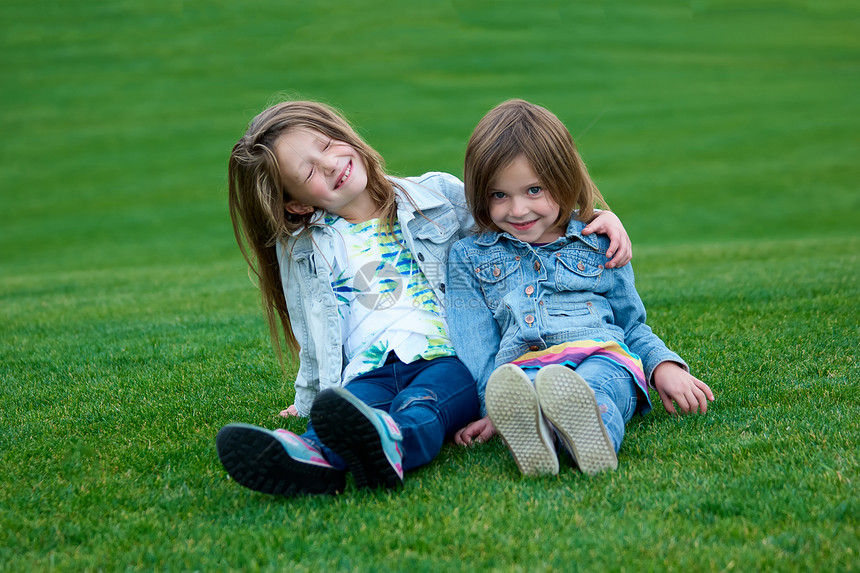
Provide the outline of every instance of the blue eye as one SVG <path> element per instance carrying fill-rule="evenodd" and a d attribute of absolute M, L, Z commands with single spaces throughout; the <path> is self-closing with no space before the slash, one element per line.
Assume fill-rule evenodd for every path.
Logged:
<path fill-rule="evenodd" d="M 492 199 L 504 199 L 506 196 L 504 192 L 497 191 L 495 192 L 491 192 L 490 197 Z"/>
<path fill-rule="evenodd" d="M 529 195 L 537 195 L 541 193 L 542 189 L 543 188 L 539 187 L 535 186 L 536 187 L 532 187 L 528 188 L 527 193 Z"/>

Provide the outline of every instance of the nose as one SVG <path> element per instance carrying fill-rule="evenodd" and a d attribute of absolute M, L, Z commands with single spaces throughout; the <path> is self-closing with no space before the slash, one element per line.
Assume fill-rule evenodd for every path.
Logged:
<path fill-rule="evenodd" d="M 332 174 L 337 167 L 337 158 L 330 154 L 324 154 L 320 159 L 319 164 L 320 168 L 328 174 Z"/>
<path fill-rule="evenodd" d="M 522 217 L 528 214 L 529 212 L 528 204 L 524 198 L 515 196 L 511 203 L 511 215 L 515 217 Z"/>

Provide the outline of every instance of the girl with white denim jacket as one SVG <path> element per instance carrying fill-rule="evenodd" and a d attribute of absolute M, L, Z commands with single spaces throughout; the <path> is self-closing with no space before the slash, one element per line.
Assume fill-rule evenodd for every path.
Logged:
<path fill-rule="evenodd" d="M 481 233 L 458 242 L 449 255 L 448 296 L 449 326 L 455 350 L 476 378 L 483 418 L 459 431 L 455 440 L 462 444 L 485 440 L 498 431 L 523 474 L 558 474 L 555 435 L 572 456 L 581 471 L 591 474 L 615 468 L 625 425 L 637 410 L 644 415 L 651 409 L 648 387 L 656 388 L 666 409 L 705 413 L 713 395 L 708 385 L 689 374 L 687 364 L 658 338 L 645 323 L 645 309 L 635 288 L 631 265 L 613 269 L 607 262 L 608 238 L 582 234 L 595 202 L 604 203 L 563 124 L 548 110 L 521 100 L 512 100 L 495 107 L 479 122 L 468 144 L 465 162 L 466 198 Z"/>
<path fill-rule="evenodd" d="M 478 402 L 474 382 L 468 369 L 456 357 L 446 330 L 444 271 L 450 246 L 468 231 L 473 221 L 465 207 L 462 183 L 453 176 L 437 172 L 410 179 L 389 178 L 383 171 L 381 157 L 330 107 L 313 102 L 291 101 L 272 106 L 257 116 L 234 147 L 229 164 L 229 203 L 236 237 L 259 284 L 273 339 L 280 351 L 279 329 L 299 359 L 295 403 L 281 414 L 310 416 L 307 433 L 301 435 L 244 424 L 229 424 L 220 430 L 216 440 L 219 457 L 227 472 L 244 487 L 275 495 L 334 494 L 344 490 L 346 470 L 351 472 L 358 488 L 401 487 L 404 471 L 428 463 L 438 453 L 445 439 L 477 416 Z M 617 219 L 605 218 L 607 228 L 624 231 Z"/>

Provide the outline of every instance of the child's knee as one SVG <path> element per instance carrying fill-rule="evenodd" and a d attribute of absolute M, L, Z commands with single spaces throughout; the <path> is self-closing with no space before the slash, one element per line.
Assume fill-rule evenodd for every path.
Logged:
<path fill-rule="evenodd" d="M 431 409 L 435 409 L 437 402 L 437 397 L 435 393 L 427 389 L 421 389 L 413 390 L 407 389 L 399 393 L 391 403 L 390 413 L 400 412 L 412 407 L 426 407 Z"/>

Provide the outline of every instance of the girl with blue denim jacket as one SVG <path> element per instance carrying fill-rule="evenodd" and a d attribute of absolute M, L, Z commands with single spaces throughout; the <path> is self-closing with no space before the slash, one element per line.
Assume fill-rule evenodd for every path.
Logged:
<path fill-rule="evenodd" d="M 467 146 L 464 174 L 467 201 L 481 233 L 459 241 L 450 252 L 447 303 L 451 336 L 457 354 L 476 378 L 483 418 L 461 429 L 454 438 L 460 444 L 485 441 L 497 432 L 504 440 L 523 474 L 557 474 L 559 469 L 555 438 L 571 455 L 581 471 L 592 475 L 616 466 L 626 424 L 636 412 L 650 412 L 649 385 L 657 390 L 666 411 L 704 412 L 714 396 L 707 384 L 689 374 L 687 364 L 661 341 L 645 323 L 645 310 L 636 290 L 631 265 L 615 268 L 607 263 L 608 238 L 582 233 L 596 203 L 603 203 L 602 196 L 590 178 L 567 129 L 551 111 L 521 100 L 512 100 L 495 107 L 479 122 Z"/>
<path fill-rule="evenodd" d="M 220 430 L 216 440 L 219 457 L 227 472 L 240 484 L 260 492 L 279 495 L 334 494 L 344 490 L 346 471 L 351 472 L 358 488 L 400 488 L 405 471 L 427 463 L 437 455 L 445 439 L 477 416 L 478 400 L 472 375 L 456 356 L 448 334 L 444 309 L 445 271 L 449 249 L 473 224 L 459 179 L 443 173 L 429 173 L 417 178 L 399 179 L 385 175 L 382 159 L 335 110 L 315 102 L 293 101 L 272 106 L 252 120 L 244 136 L 234 145 L 229 162 L 229 205 L 237 241 L 258 281 L 270 328 L 280 358 L 280 330 L 290 350 L 299 355 L 295 403 L 281 414 L 311 417 L 306 432 L 300 436 L 282 429 L 274 431 L 246 424 L 229 424 Z M 618 219 L 605 218 L 609 230 L 621 228 Z"/>

